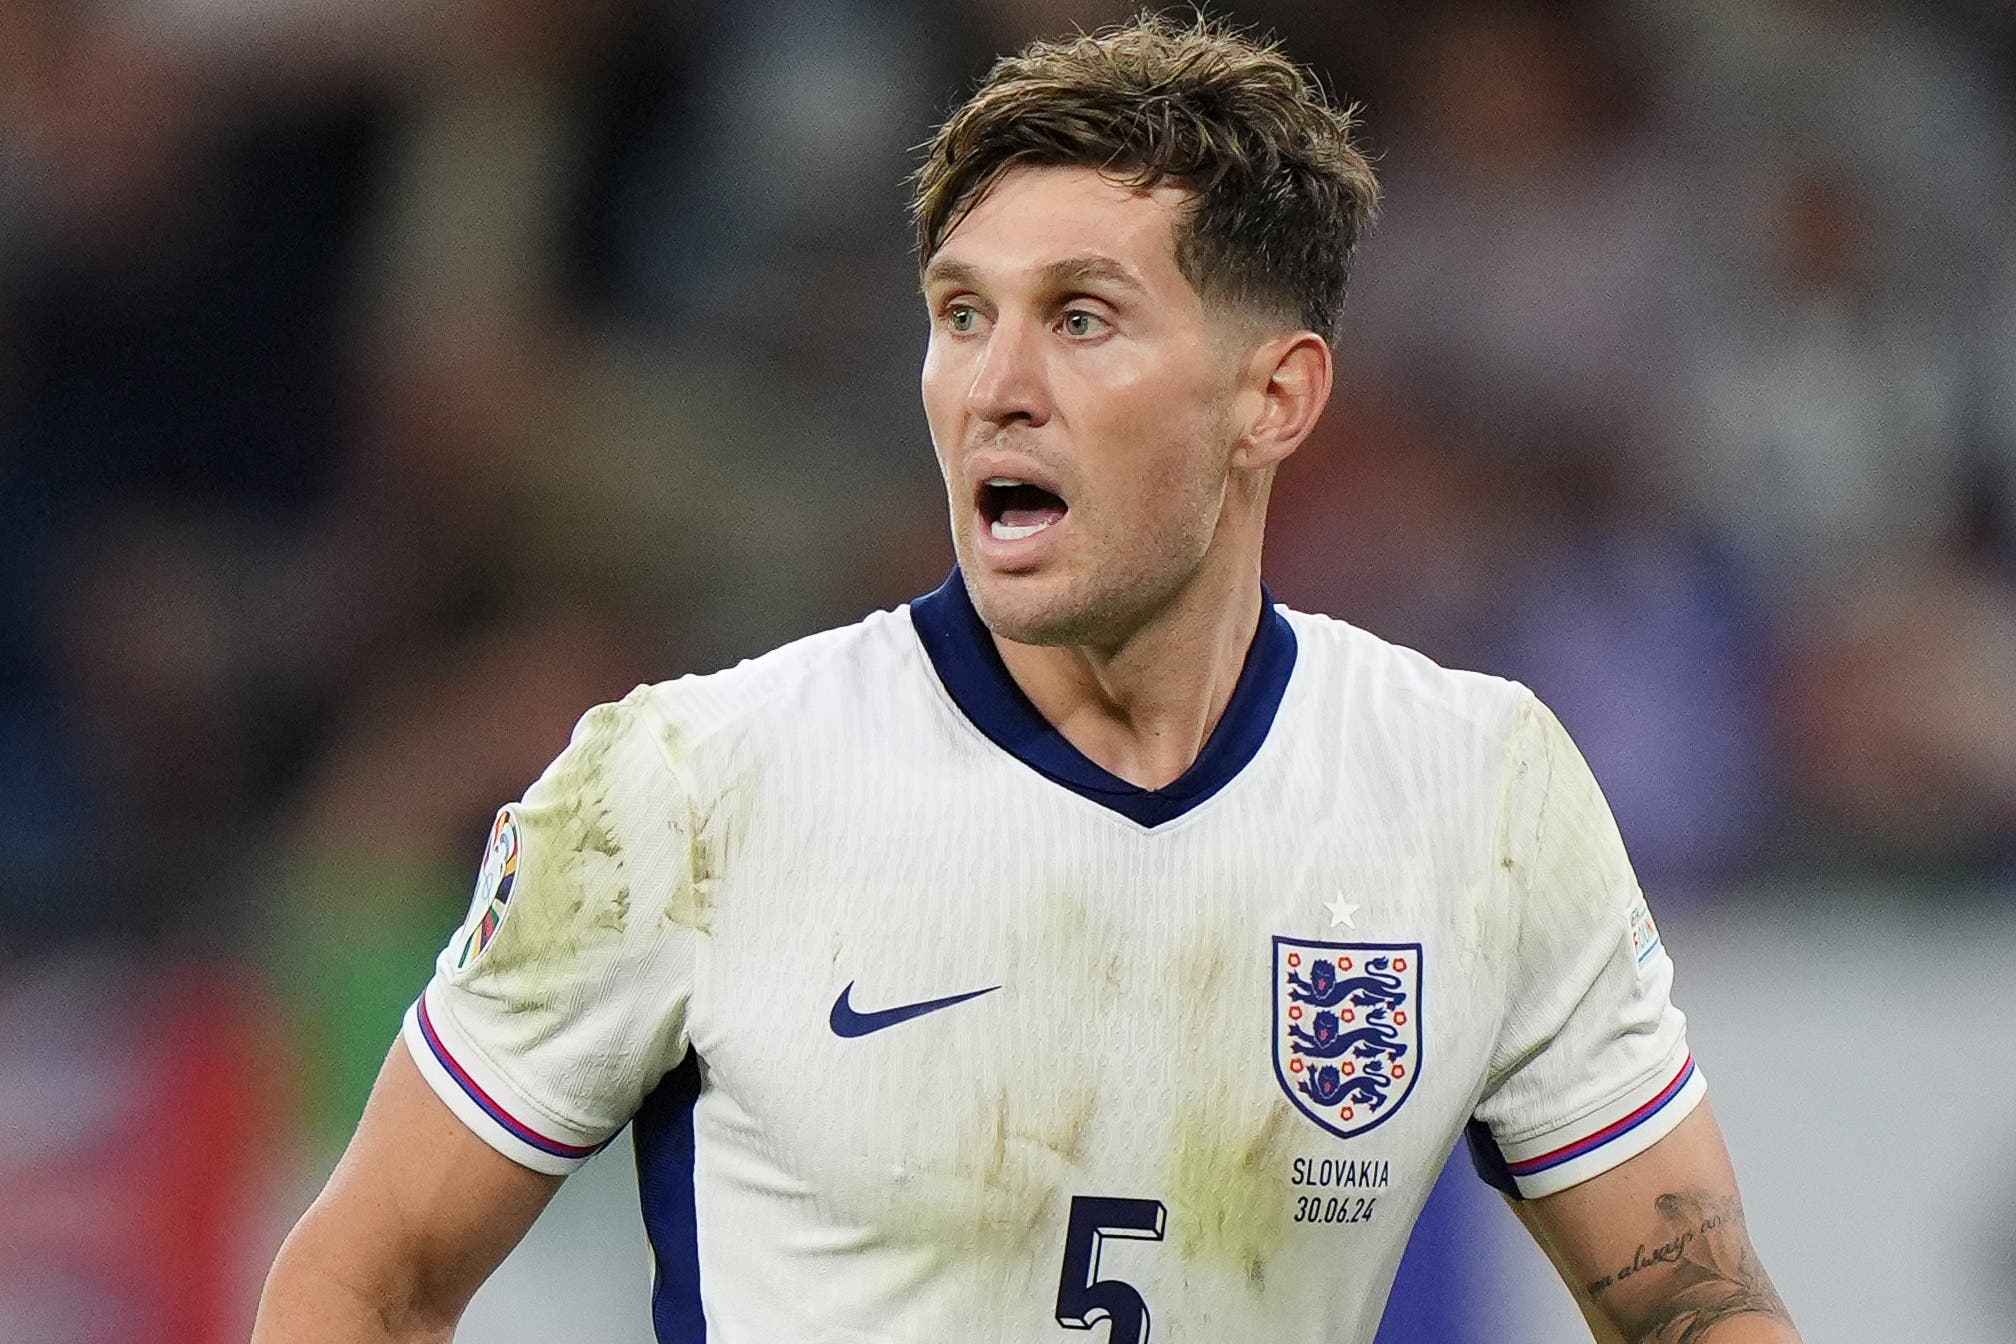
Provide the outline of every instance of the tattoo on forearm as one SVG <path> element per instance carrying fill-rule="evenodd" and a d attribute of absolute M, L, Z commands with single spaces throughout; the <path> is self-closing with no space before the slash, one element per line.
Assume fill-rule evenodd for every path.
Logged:
<path fill-rule="evenodd" d="M 1698 1344 L 1718 1324 L 1738 1315 L 1762 1315 L 1791 1324 L 1784 1307 L 1751 1246 L 1738 1198 L 1669 1193 L 1659 1196 L 1654 1204 L 1670 1234 L 1663 1242 L 1638 1245 L 1627 1264 L 1584 1285 L 1588 1298 L 1607 1308 L 1631 1344 Z M 1616 1293 L 1616 1305 L 1602 1302 L 1606 1295 L 1653 1269 L 1662 1269 L 1654 1287 L 1639 1279 L 1640 1292 Z"/>
<path fill-rule="evenodd" d="M 1654 1203 L 1669 1225 L 1677 1224 L 1680 1228 L 1673 1237 L 1657 1245 L 1640 1244 L 1634 1252 L 1630 1263 L 1585 1285 L 1586 1291 L 1594 1296 L 1656 1265 L 1678 1263 L 1695 1242 L 1734 1224 L 1742 1236 L 1740 1207 L 1735 1199 L 1701 1200 L 1666 1193 Z M 1690 1221 L 1685 1215 L 1687 1203 L 1697 1216 Z"/>

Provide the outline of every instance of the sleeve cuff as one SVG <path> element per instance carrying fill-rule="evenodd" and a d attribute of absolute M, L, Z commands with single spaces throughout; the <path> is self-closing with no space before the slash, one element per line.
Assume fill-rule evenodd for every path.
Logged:
<path fill-rule="evenodd" d="M 451 1111 L 480 1138 L 508 1158 L 530 1169 L 552 1175 L 569 1175 L 608 1142 L 606 1138 L 598 1142 L 542 1117 L 535 1127 L 519 1117 L 538 1114 L 538 1109 L 484 1064 L 446 1015 L 431 1012 L 425 991 L 406 1012 L 401 1035 L 422 1076 Z"/>
<path fill-rule="evenodd" d="M 1570 1188 L 1615 1167 L 1651 1147 L 1678 1125 L 1705 1095 L 1705 1082 L 1689 1053 L 1676 1066 L 1660 1070 L 1606 1106 L 1565 1126 L 1558 1127 L 1513 1143 L 1497 1142 L 1498 1155 L 1520 1198 L 1536 1198 Z"/>

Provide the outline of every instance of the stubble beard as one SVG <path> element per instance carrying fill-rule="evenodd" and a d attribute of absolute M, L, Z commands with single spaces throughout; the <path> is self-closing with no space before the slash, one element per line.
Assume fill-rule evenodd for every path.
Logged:
<path fill-rule="evenodd" d="M 1117 649 L 1174 603 L 1202 569 L 1215 532 L 1214 501 L 1222 501 L 1223 482 L 1197 481 L 1180 502 L 1156 516 L 1155 524 L 1127 538 L 1108 538 L 1067 561 L 1068 569 L 1053 578 L 987 577 L 975 583 L 969 573 L 969 593 L 984 624 L 999 638 L 1029 646 Z"/>
<path fill-rule="evenodd" d="M 1143 526 L 1126 536 L 1080 536 L 1081 554 L 1063 559 L 1064 572 L 1053 578 L 985 577 L 961 555 L 970 597 L 985 626 L 998 638 L 1029 646 L 1117 649 L 1175 602 L 1204 567 L 1222 519 L 1232 481 L 1228 455 L 1216 455 L 1216 468 L 1204 464 L 1177 489 L 1169 489 L 1145 515 Z M 1205 412 L 1195 431 L 1209 442 L 1229 448 L 1232 434 L 1228 400 L 1220 399 Z"/>

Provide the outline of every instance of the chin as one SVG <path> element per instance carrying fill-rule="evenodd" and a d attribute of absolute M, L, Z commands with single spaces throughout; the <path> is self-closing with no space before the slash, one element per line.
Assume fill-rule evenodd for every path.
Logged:
<path fill-rule="evenodd" d="M 1046 646 L 1091 642 L 1099 624 L 1099 604 L 1078 593 L 1067 575 L 999 573 L 978 569 L 964 571 L 970 597 L 983 622 L 995 636 L 1020 644 Z"/>
<path fill-rule="evenodd" d="M 989 572 L 965 572 L 969 595 L 984 624 L 999 638 L 1029 646 L 1118 646 L 1139 625 L 1139 618 L 1124 589 L 1103 588 L 1076 575 L 1024 574 Z"/>

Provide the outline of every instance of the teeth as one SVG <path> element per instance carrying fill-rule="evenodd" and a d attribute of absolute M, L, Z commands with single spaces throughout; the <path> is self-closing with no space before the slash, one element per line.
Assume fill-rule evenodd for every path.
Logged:
<path fill-rule="evenodd" d="M 983 484 L 992 487 L 1009 488 L 1019 486 L 1027 483 L 1018 479 L 1012 478 L 988 478 Z"/>
<path fill-rule="evenodd" d="M 1048 528 L 1056 520 L 1052 518 L 1038 523 L 1021 526 L 1011 526 L 1000 520 L 995 520 L 990 523 L 990 531 L 992 536 L 1000 540 L 1016 540 L 1032 536 Z"/>

